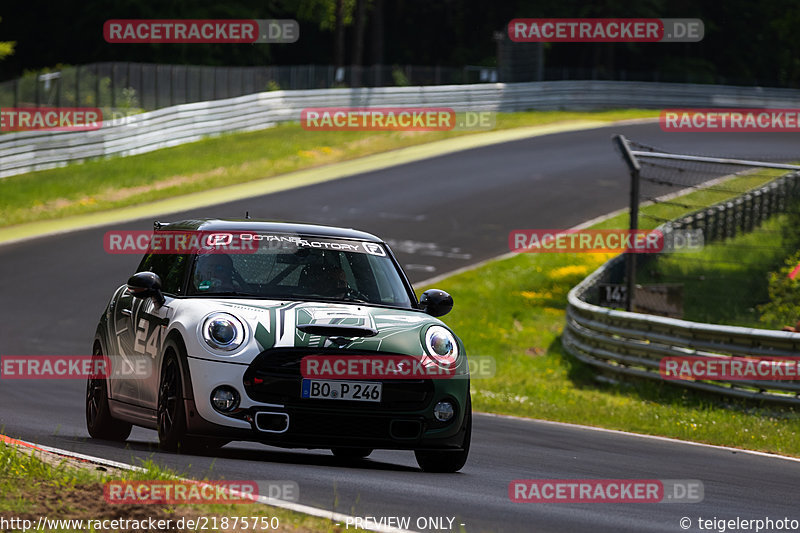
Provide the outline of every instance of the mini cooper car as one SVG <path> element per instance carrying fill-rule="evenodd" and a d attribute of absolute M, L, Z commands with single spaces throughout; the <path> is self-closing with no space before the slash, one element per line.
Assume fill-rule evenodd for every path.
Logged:
<path fill-rule="evenodd" d="M 99 321 L 93 345 L 93 356 L 110 360 L 112 368 L 135 368 L 141 371 L 94 375 L 88 380 L 86 396 L 86 427 L 93 438 L 125 441 L 134 425 L 156 430 L 162 448 L 183 452 L 211 450 L 234 440 L 255 441 L 286 448 L 325 448 L 347 461 L 366 457 L 375 449 L 413 450 L 420 467 L 426 471 L 453 472 L 463 468 L 469 452 L 472 420 L 467 358 L 461 341 L 438 317 L 450 311 L 454 301 L 445 291 L 430 289 L 417 300 L 411 285 L 388 245 L 374 235 L 350 229 L 259 221 L 206 219 L 156 224 L 145 254 L 132 278 L 116 290 Z M 195 242 L 190 246 L 176 246 L 178 234 Z"/>

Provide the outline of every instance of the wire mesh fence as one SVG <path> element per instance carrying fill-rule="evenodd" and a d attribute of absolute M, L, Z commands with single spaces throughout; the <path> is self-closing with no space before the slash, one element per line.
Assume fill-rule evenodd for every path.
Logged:
<path fill-rule="evenodd" d="M 628 141 L 641 168 L 639 172 L 640 228 L 659 228 L 667 242 L 680 232 L 700 232 L 703 246 L 686 253 L 675 253 L 634 254 L 637 287 L 634 292 L 632 310 L 707 323 L 777 328 L 782 325 L 763 320 L 763 307 L 770 302 L 769 274 L 783 267 L 786 260 L 800 249 L 800 172 L 768 167 L 782 165 L 763 157 L 761 161 L 728 160 L 721 158 L 710 160 L 693 160 L 691 156 L 667 153 L 654 147 Z M 590 303 L 601 303 L 602 289 L 626 281 L 626 269 L 623 262 L 618 262 L 599 279 L 597 288 L 586 293 Z"/>
<path fill-rule="evenodd" d="M 387 66 L 379 65 L 364 67 L 353 66 L 338 68 L 327 65 L 241 67 L 226 67 L 152 64 L 128 62 L 105 62 L 66 67 L 43 73 L 32 73 L 15 80 L 0 83 L 0 107 L 104 107 L 152 110 L 179 104 L 222 99 L 273 90 L 294 90 L 345 87 L 417 86 L 497 82 L 496 70 L 486 67 Z"/>

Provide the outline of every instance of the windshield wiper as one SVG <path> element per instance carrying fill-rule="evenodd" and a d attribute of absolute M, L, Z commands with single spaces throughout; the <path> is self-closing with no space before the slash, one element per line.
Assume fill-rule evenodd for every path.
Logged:
<path fill-rule="evenodd" d="M 370 303 L 369 301 L 359 298 L 352 296 L 347 295 L 342 297 L 341 296 L 340 300 L 345 301 L 355 302 L 366 303 Z"/>
<path fill-rule="evenodd" d="M 370 304 L 371 302 L 352 296 L 348 296 L 347 295 L 339 297 L 315 296 L 311 296 L 310 298 L 323 301 L 330 302 L 354 302 L 361 303 Z"/>
<path fill-rule="evenodd" d="M 249 297 L 258 296 L 251 293 L 247 293 L 235 291 L 216 291 L 212 292 L 205 292 L 199 295 L 208 296 L 244 296 Z"/>

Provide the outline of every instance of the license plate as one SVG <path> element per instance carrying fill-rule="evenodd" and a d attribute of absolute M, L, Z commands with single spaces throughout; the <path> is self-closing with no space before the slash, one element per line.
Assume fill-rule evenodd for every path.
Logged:
<path fill-rule="evenodd" d="M 380 402 L 382 393 L 382 383 L 378 382 L 354 381 L 320 380 L 302 379 L 301 398 L 317 399 L 344 400 Z"/>

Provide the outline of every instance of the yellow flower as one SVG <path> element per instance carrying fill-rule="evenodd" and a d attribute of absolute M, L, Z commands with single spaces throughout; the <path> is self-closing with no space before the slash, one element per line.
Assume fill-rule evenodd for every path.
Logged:
<path fill-rule="evenodd" d="M 553 279 L 562 279 L 567 277 L 588 275 L 589 270 L 589 266 L 585 265 L 570 265 L 558 268 L 557 268 L 549 272 L 549 277 Z"/>
<path fill-rule="evenodd" d="M 528 299 L 547 299 L 552 298 L 552 293 L 545 291 L 541 292 L 531 291 L 520 291 L 522 296 Z"/>

